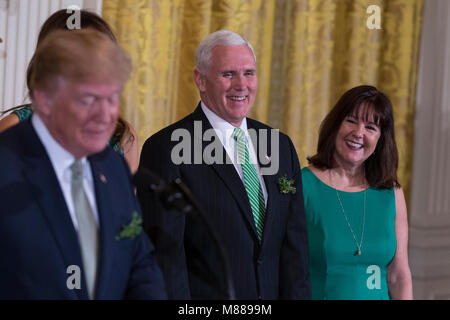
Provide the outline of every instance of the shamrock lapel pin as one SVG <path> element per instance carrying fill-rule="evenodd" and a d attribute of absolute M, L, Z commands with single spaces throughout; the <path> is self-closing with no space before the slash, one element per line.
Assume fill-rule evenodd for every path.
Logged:
<path fill-rule="evenodd" d="M 127 225 L 122 225 L 122 230 L 116 238 L 116 240 L 119 240 L 124 238 L 128 238 L 133 239 L 142 232 L 142 219 L 139 214 L 135 211 L 133 213 L 131 222 Z"/>
<path fill-rule="evenodd" d="M 286 175 L 281 177 L 278 180 L 279 189 L 280 193 L 285 194 L 291 193 L 294 194 L 296 193 L 296 187 L 293 186 L 294 180 L 292 179 L 288 180 Z"/>

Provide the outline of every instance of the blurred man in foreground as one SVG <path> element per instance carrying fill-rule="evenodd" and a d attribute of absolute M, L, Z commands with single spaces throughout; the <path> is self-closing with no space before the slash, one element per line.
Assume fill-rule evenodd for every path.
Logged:
<path fill-rule="evenodd" d="M 166 297 L 162 276 L 153 253 L 153 245 L 141 230 L 139 206 L 129 182 L 130 172 L 124 159 L 107 146 L 117 122 L 119 96 L 130 72 L 131 62 L 125 52 L 105 35 L 93 30 L 54 31 L 36 48 L 30 73 L 29 90 L 34 113 L 31 119 L 18 124 L 0 135 L 0 241 L 2 245 L 2 258 L 0 262 L 0 299 L 162 299 Z"/>

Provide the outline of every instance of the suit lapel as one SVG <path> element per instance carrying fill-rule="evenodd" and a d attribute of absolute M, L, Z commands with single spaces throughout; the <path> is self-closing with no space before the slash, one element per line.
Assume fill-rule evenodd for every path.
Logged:
<path fill-rule="evenodd" d="M 110 197 L 111 193 L 108 190 L 107 174 L 102 170 L 101 165 L 95 156 L 89 158 L 94 184 L 96 200 L 99 218 L 99 228 L 100 232 L 99 241 L 99 255 L 97 273 L 96 291 L 95 295 L 96 299 L 102 299 L 102 297 L 106 295 L 105 291 L 108 287 L 108 283 L 111 279 L 113 270 L 114 252 L 112 248 L 113 242 L 111 238 L 113 235 L 113 214 L 114 209 L 111 204 Z"/>
<path fill-rule="evenodd" d="M 265 183 L 268 196 L 264 226 L 262 241 L 262 245 L 264 244 L 264 240 L 267 239 L 268 235 L 270 234 L 272 223 L 271 223 L 275 213 L 274 211 L 277 206 L 273 204 L 278 203 L 277 197 L 278 193 L 275 175 L 264 175 L 263 178 Z"/>
<path fill-rule="evenodd" d="M 230 160 L 224 147 L 222 145 L 223 159 L 223 164 L 219 164 L 215 163 L 211 164 L 211 167 L 221 179 L 236 201 L 250 227 L 253 232 L 253 236 L 257 239 L 255 223 L 246 191 L 244 186 L 231 160 Z M 194 121 L 201 121 L 202 125 L 202 133 L 209 129 L 213 129 L 206 116 L 201 109 L 200 103 L 192 115 Z M 202 137 L 194 135 L 194 139 L 202 139 L 202 152 L 211 141 L 203 141 Z M 216 141 L 219 141 L 217 136 L 215 136 Z"/>
<path fill-rule="evenodd" d="M 253 231 L 254 236 L 256 237 L 256 228 L 248 197 L 245 189 L 244 185 L 239 177 L 233 164 L 225 164 L 223 165 L 213 164 L 212 167 L 220 177 L 235 199 L 239 206 L 245 218 Z"/>
<path fill-rule="evenodd" d="M 25 141 L 27 153 L 24 158 L 25 162 L 27 166 L 24 170 L 24 174 L 29 183 L 41 209 L 41 212 L 45 219 L 53 236 L 63 258 L 66 268 L 71 265 L 78 265 L 82 270 L 82 259 L 77 234 L 72 221 L 61 189 L 52 165 L 45 150 L 30 123 L 29 131 L 27 135 L 29 141 Z M 84 290 L 73 290 L 80 299 L 87 299 L 87 292 Z"/>

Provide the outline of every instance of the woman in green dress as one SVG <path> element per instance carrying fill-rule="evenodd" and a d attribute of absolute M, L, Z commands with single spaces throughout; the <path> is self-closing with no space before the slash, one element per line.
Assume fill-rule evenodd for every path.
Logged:
<path fill-rule="evenodd" d="M 347 91 L 340 99 L 321 124 L 317 152 L 314 156 L 307 158 L 310 166 L 302 169 L 303 192 L 308 226 L 310 269 L 312 293 L 312 299 L 412 299 L 412 284 L 407 252 L 408 242 L 408 230 L 406 204 L 403 193 L 397 178 L 398 154 L 395 139 L 392 105 L 387 96 L 372 86 L 358 86 Z"/>

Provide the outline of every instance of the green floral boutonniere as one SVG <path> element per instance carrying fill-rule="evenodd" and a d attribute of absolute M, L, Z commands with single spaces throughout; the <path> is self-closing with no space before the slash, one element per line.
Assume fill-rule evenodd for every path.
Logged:
<path fill-rule="evenodd" d="M 123 225 L 122 230 L 118 236 L 116 236 L 116 240 L 119 240 L 124 238 L 128 238 L 133 239 L 142 232 L 142 219 L 139 214 L 135 211 L 133 213 L 131 222 L 127 225 Z"/>
<path fill-rule="evenodd" d="M 293 186 L 294 180 L 292 179 L 288 180 L 286 175 L 281 177 L 278 180 L 279 189 L 280 193 L 285 194 L 291 193 L 294 194 L 296 193 L 296 187 Z"/>

